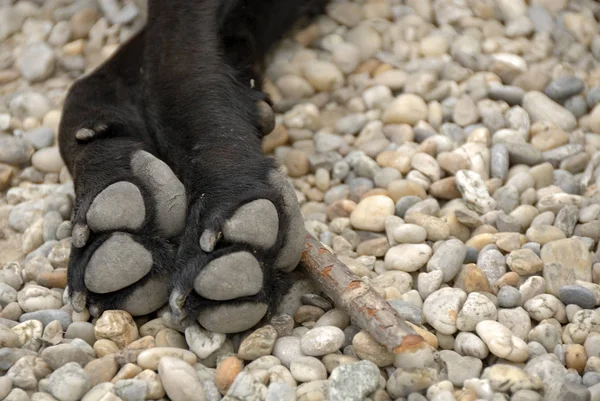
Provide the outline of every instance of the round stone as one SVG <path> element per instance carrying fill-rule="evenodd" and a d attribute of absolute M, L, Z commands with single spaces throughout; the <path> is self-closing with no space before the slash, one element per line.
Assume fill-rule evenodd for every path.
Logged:
<path fill-rule="evenodd" d="M 525 342 L 512 334 L 511 330 L 502 324 L 491 320 L 485 320 L 478 323 L 476 327 L 477 334 L 486 344 L 491 352 L 495 355 L 513 362 L 524 362 L 529 356 L 529 350 Z"/>
<path fill-rule="evenodd" d="M 432 250 L 427 244 L 400 244 L 389 249 L 385 255 L 385 268 L 388 270 L 398 270 L 408 272 L 413 272 L 418 270 L 427 263 L 432 254 Z"/>
<path fill-rule="evenodd" d="M 200 295 L 208 299 L 217 300 L 228 300 L 257 294 L 262 288 L 263 282 L 263 272 L 257 259 L 250 252 L 236 252 L 216 259 L 210 262 L 200 273 L 196 278 L 194 282 L 194 289 Z"/>
<path fill-rule="evenodd" d="M 141 227 L 145 219 L 145 211 L 144 200 L 138 187 L 131 183 L 125 181 L 121 181 L 110 185 L 101 192 L 93 201 L 87 213 L 86 217 L 88 226 L 96 232 L 123 229 L 135 230 Z"/>
<path fill-rule="evenodd" d="M 290 371 L 295 380 L 302 382 L 309 382 L 317 380 L 327 380 L 327 370 L 321 361 L 315 357 L 305 356 L 294 360 L 290 366 Z"/>
<path fill-rule="evenodd" d="M 394 215 L 395 207 L 394 201 L 387 196 L 381 195 L 376 195 L 365 198 L 361 201 L 350 215 L 350 220 L 353 227 L 360 230 L 365 230 L 369 231 L 380 232 L 385 230 L 385 223 L 386 217 Z"/>
<path fill-rule="evenodd" d="M 208 308 L 199 312 L 197 319 L 200 324 L 208 330 L 219 333 L 234 333 L 241 332 L 250 328 L 257 324 L 264 316 L 269 308 L 266 304 L 256 303 L 247 303 L 249 302 L 231 305 L 221 305 L 214 308 Z"/>
<path fill-rule="evenodd" d="M 592 291 L 582 286 L 576 285 L 565 285 L 560 288 L 558 292 L 558 298 L 566 305 L 574 304 L 579 306 L 584 309 L 593 309 L 596 304 L 596 300 Z"/>
<path fill-rule="evenodd" d="M 151 254 L 140 244 L 131 238 L 128 234 L 122 233 L 114 233 L 111 237 L 104 242 L 93 254 L 87 266 L 85 276 L 85 283 L 87 288 L 92 291 L 98 293 L 107 293 L 116 291 L 134 283 L 138 281 L 151 271 L 153 264 L 153 259 Z"/>
<path fill-rule="evenodd" d="M 305 355 L 314 356 L 320 356 L 333 353 L 340 349 L 345 340 L 345 336 L 343 331 L 337 327 L 333 326 L 320 326 L 322 327 L 317 327 L 310 330 L 302 337 L 301 346 L 302 351 Z"/>
<path fill-rule="evenodd" d="M 388 106 L 383 115 L 382 120 L 385 124 L 408 124 L 413 125 L 422 120 L 427 120 L 428 109 L 427 105 L 422 98 L 414 94 L 403 94 L 397 98 Z"/>
<path fill-rule="evenodd" d="M 160 379 L 166 393 L 171 400 L 190 400 L 199 398 L 203 400 L 204 390 L 194 368 L 181 359 L 169 357 L 162 357 L 158 365 L 158 371 Z"/>

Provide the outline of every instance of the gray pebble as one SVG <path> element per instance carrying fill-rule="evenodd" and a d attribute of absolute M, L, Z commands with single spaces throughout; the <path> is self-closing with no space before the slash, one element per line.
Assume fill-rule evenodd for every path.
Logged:
<path fill-rule="evenodd" d="M 596 372 L 593 372 L 589 371 L 584 374 L 582 380 L 582 384 L 588 388 L 597 384 L 600 383 L 600 373 Z"/>
<path fill-rule="evenodd" d="M 406 320 L 417 325 L 421 325 L 423 322 L 423 318 L 421 309 L 411 303 L 400 300 L 389 300 L 388 302 L 401 317 Z"/>
<path fill-rule="evenodd" d="M 55 211 L 59 212 L 64 220 L 69 220 L 70 218 L 73 206 L 73 201 L 71 197 L 67 195 L 63 194 L 52 194 L 46 198 L 46 204 L 44 209 L 44 213 L 47 213 L 51 211 Z"/>
<path fill-rule="evenodd" d="M 525 164 L 531 166 L 539 164 L 543 161 L 543 157 L 542 152 L 535 148 L 531 144 L 525 143 L 506 143 L 504 144 L 507 149 L 510 156 L 510 165 L 521 164 Z"/>
<path fill-rule="evenodd" d="M 9 227 L 18 232 L 22 233 L 42 216 L 42 212 L 44 207 L 43 200 L 31 200 L 19 204 L 11 208 L 8 218 L 8 223 Z M 0 142 L 0 153 L 1 149 L 2 144 Z"/>
<path fill-rule="evenodd" d="M 49 387 L 50 393 L 60 401 L 78 401 L 91 387 L 89 376 L 77 363 L 68 363 L 52 373 L 49 378 Z"/>
<path fill-rule="evenodd" d="M 329 399 L 332 401 L 360 401 L 364 399 L 378 388 L 380 380 L 380 375 L 379 368 L 372 362 L 364 360 L 356 363 L 337 366 L 331 373 L 330 378 Z"/>
<path fill-rule="evenodd" d="M 119 397 L 124 401 L 144 401 L 148 390 L 148 384 L 146 381 L 137 379 L 127 379 L 123 380 L 119 380 L 115 382 L 114 389 L 115 394 Z"/>
<path fill-rule="evenodd" d="M 52 146 L 54 139 L 54 135 L 53 131 L 49 128 L 45 127 L 40 127 L 24 132 L 21 136 L 24 140 L 33 146 L 36 150 Z"/>
<path fill-rule="evenodd" d="M 439 270 L 443 272 L 443 282 L 448 282 L 456 276 L 462 267 L 466 255 L 467 249 L 465 245 L 460 240 L 454 239 L 450 239 L 441 244 L 436 250 L 430 259 L 427 264 L 427 271 L 430 272 L 435 270 Z"/>
<path fill-rule="evenodd" d="M 553 171 L 553 183 L 559 187 L 568 194 L 579 195 L 580 191 L 579 182 L 575 176 L 569 172 L 564 170 L 557 170 L 559 169 Z"/>
<path fill-rule="evenodd" d="M 72 363 L 77 364 L 83 367 L 88 363 L 89 359 L 88 355 L 82 350 L 70 344 L 59 344 L 59 345 L 48 347 L 41 352 L 40 357 L 54 370 Z"/>
<path fill-rule="evenodd" d="M 596 301 L 594 295 L 591 291 L 584 287 L 576 285 L 565 285 L 560 288 L 558 292 L 558 297 L 565 305 L 574 304 L 579 306 L 584 309 L 592 309 L 596 306 Z"/>
<path fill-rule="evenodd" d="M 28 44 L 23 50 L 18 65 L 22 76 L 29 81 L 36 82 L 44 80 L 51 76 L 54 71 L 56 62 L 53 49 L 45 43 L 40 41 Z"/>
<path fill-rule="evenodd" d="M 14 288 L 9 285 L 2 282 L 0 282 L 0 306 L 4 307 L 9 304 L 9 303 L 14 302 L 17 300 L 17 292 Z"/>
<path fill-rule="evenodd" d="M 509 153 L 507 147 L 503 144 L 495 144 L 491 149 L 491 173 L 493 178 L 499 178 L 504 181 L 508 175 L 508 171 L 510 163 Z"/>
<path fill-rule="evenodd" d="M 67 327 L 72 323 L 72 319 L 70 314 L 63 310 L 59 309 L 46 309 L 22 314 L 18 321 L 23 322 L 30 320 L 37 320 L 41 322 L 44 326 L 48 325 L 51 321 L 58 320 L 61 324 L 63 330 L 67 330 Z"/>
<path fill-rule="evenodd" d="M 348 181 L 349 189 L 349 199 L 354 201 L 358 203 L 360 200 L 362 195 L 370 190 L 374 188 L 374 184 L 371 179 L 362 177 L 358 177 Z"/>
<path fill-rule="evenodd" d="M 292 361 L 296 359 L 306 355 L 302 352 L 301 345 L 301 339 L 297 337 L 293 336 L 285 336 L 277 339 L 274 345 L 272 354 L 280 360 L 282 365 L 288 368 L 290 367 Z"/>
<path fill-rule="evenodd" d="M 288 384 L 283 382 L 273 382 L 269 384 L 265 401 L 296 401 L 296 396 L 295 389 Z"/>
<path fill-rule="evenodd" d="M 567 99 L 564 103 L 565 108 L 566 108 L 574 114 L 576 118 L 579 118 L 586 114 L 588 110 L 587 105 L 586 98 L 582 95 L 577 95 Z"/>
<path fill-rule="evenodd" d="M 510 105 L 521 105 L 525 92 L 522 88 L 514 86 L 500 85 L 494 85 L 489 88 L 488 93 L 490 99 L 495 100 L 501 100 L 505 101 Z"/>
<path fill-rule="evenodd" d="M 586 96 L 586 101 L 589 108 L 591 109 L 600 102 L 600 86 L 595 86 L 597 87 L 590 88 L 587 93 Z"/>
<path fill-rule="evenodd" d="M 60 241 L 71 236 L 72 234 L 72 223 L 69 221 L 63 221 L 58 227 L 56 231 L 56 239 Z"/>
<path fill-rule="evenodd" d="M 94 325 L 88 322 L 73 322 L 67 327 L 65 334 L 65 338 L 70 339 L 81 339 L 85 341 L 90 345 L 93 345 L 96 341 Z"/>
<path fill-rule="evenodd" d="M 496 190 L 493 196 L 497 203 L 497 208 L 503 211 L 507 214 L 511 213 L 520 203 L 520 196 L 517 188 L 511 185 L 506 185 Z"/>
<path fill-rule="evenodd" d="M 404 218 L 406 211 L 416 204 L 422 201 L 421 197 L 415 196 L 405 196 L 398 200 L 395 207 L 395 215 L 399 217 Z"/>
<path fill-rule="evenodd" d="M 330 302 L 324 298 L 318 295 L 314 294 L 305 294 L 301 296 L 301 301 L 303 305 L 311 305 L 323 309 L 325 312 L 333 308 Z"/>
<path fill-rule="evenodd" d="M 516 288 L 511 286 L 504 286 L 498 291 L 497 298 L 498 306 L 502 308 L 513 308 L 517 307 L 521 305 L 521 295 L 520 291 Z"/>
<path fill-rule="evenodd" d="M 23 390 L 19 388 L 15 388 L 10 391 L 10 392 L 4 399 L 3 401 L 29 401 L 30 399 L 27 393 Z"/>
<path fill-rule="evenodd" d="M 56 235 L 57 230 L 60 225 L 63 221 L 63 219 L 60 213 L 56 211 L 50 211 L 44 216 L 43 225 L 43 237 L 45 242 L 53 240 L 57 240 Z"/>
<path fill-rule="evenodd" d="M 585 85 L 583 81 L 577 77 L 571 76 L 562 76 L 551 81 L 546 87 L 544 91 L 547 96 L 554 100 L 559 102 L 568 98 L 575 95 L 579 94 L 583 90 Z"/>
<path fill-rule="evenodd" d="M 467 246 L 467 252 L 465 256 L 464 262 L 465 264 L 472 263 L 476 263 L 479 253 L 479 251 L 475 248 Z"/>

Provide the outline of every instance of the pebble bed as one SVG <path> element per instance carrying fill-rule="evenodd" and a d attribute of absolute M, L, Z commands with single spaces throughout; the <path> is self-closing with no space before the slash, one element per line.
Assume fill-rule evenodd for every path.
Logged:
<path fill-rule="evenodd" d="M 600 193 L 600 4 L 591 0 L 333 0 L 324 15 L 283 41 L 271 57 L 265 88 L 275 103 L 277 128 L 264 139 L 264 150 L 277 158 L 296 189 L 308 230 L 387 300 L 426 341 L 429 346 L 393 355 L 353 323 L 306 279 L 299 278 L 269 324 L 232 337 L 206 331 L 199 326 L 183 327 L 174 324 L 166 307 L 153 316 L 134 319 L 125 311 L 106 311 L 98 319 L 73 311 L 64 298 L 70 243 L 73 184 L 56 148 L 57 127 L 66 90 L 74 79 L 104 60 L 144 22 L 144 1 L 119 3 L 115 0 L 0 0 L 0 367 L 0 401 L 226 400 L 233 401 L 349 401 L 600 400 Z"/>

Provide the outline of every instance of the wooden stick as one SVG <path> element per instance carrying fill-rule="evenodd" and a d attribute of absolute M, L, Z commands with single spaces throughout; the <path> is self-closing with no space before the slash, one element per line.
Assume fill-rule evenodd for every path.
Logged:
<path fill-rule="evenodd" d="M 376 340 L 392 352 L 399 353 L 409 348 L 417 348 L 423 345 L 424 339 L 413 330 L 382 297 L 366 284 L 317 240 L 307 233 L 305 249 L 302 256 L 301 264 L 313 279 L 317 282 L 324 293 L 332 299 L 334 303 L 346 311 L 360 328 L 365 330 Z"/>

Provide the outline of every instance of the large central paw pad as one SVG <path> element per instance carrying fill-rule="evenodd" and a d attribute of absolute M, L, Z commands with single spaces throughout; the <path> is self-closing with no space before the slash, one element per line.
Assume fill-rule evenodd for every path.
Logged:
<path fill-rule="evenodd" d="M 231 333 L 247 330 L 257 324 L 288 288 L 287 274 L 297 266 L 303 250 L 306 231 L 294 191 L 282 176 L 274 172 L 269 178 L 265 192 L 269 197 L 253 199 L 239 207 L 218 227 L 204 227 L 198 235 L 198 241 L 182 241 L 180 255 L 195 255 L 183 261 L 183 267 L 174 278 L 174 287 L 170 297 L 170 303 L 175 315 L 181 318 L 192 315 L 205 328 L 214 332 Z M 185 232 L 184 236 L 193 237 L 194 233 Z M 188 222 L 188 228 L 194 226 Z"/>
<path fill-rule="evenodd" d="M 187 211 L 187 202 L 184 186 L 167 165 L 149 153 L 139 150 L 130 155 L 119 155 L 129 160 L 129 165 L 123 165 L 115 174 L 119 180 L 108 183 L 91 195 L 84 195 L 74 216 L 73 246 L 69 270 L 69 284 L 73 306 L 79 310 L 87 305 L 94 315 L 108 309 L 125 309 L 133 315 L 144 315 L 157 309 L 167 302 L 169 281 L 174 269 L 176 247 L 170 240 L 183 232 Z M 101 173 L 96 177 L 86 177 L 86 179 L 103 178 Z"/>

